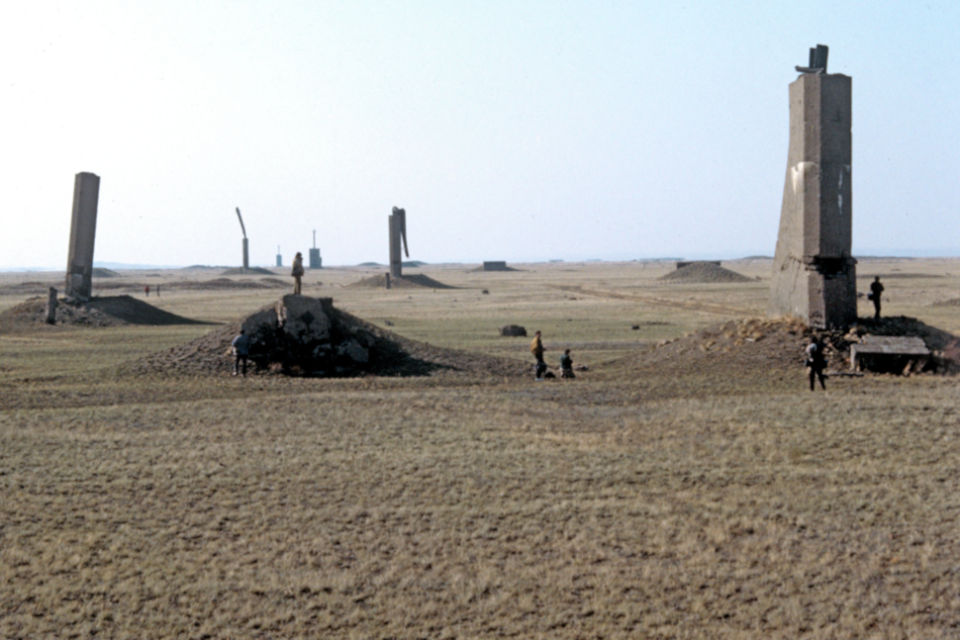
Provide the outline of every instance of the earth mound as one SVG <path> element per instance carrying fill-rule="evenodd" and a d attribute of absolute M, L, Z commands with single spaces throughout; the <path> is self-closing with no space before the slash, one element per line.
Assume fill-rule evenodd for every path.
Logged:
<path fill-rule="evenodd" d="M 233 369 L 232 341 L 242 328 L 250 340 L 250 359 L 255 374 L 324 377 L 388 376 L 421 376 L 439 373 L 464 373 L 481 377 L 511 377 L 525 375 L 527 367 L 520 362 L 437 347 L 402 337 L 335 308 L 330 298 L 315 298 L 291 294 L 245 318 L 219 328 L 190 342 L 147 356 L 126 366 L 132 373 L 188 375 L 229 375 Z"/>
<path fill-rule="evenodd" d="M 120 274 L 110 269 L 106 268 L 99 268 L 95 267 L 92 270 L 91 276 L 97 278 L 102 278 L 119 277 Z"/>
<path fill-rule="evenodd" d="M 747 372 L 783 372 L 802 368 L 804 350 L 812 335 L 818 334 L 824 341 L 830 371 L 847 371 L 850 367 L 850 346 L 865 334 L 920 337 L 933 354 L 931 365 L 939 372 L 954 372 L 960 362 L 960 341 L 952 334 L 930 326 L 914 318 L 900 316 L 877 319 L 862 318 L 846 332 L 814 330 L 795 317 L 753 318 L 732 321 L 653 346 L 636 355 L 617 360 L 621 362 L 631 361 L 630 369 L 656 371 L 658 375 L 666 375 L 679 370 L 725 371 L 732 375 L 741 375 Z"/>
<path fill-rule="evenodd" d="M 439 289 L 452 289 L 457 288 L 450 285 L 445 284 L 423 274 L 409 274 L 398 278 L 390 277 L 391 288 L 413 288 L 417 287 Z M 353 283 L 347 286 L 353 287 L 386 288 L 386 274 L 378 274 Z"/>
<path fill-rule="evenodd" d="M 103 327 L 126 325 L 165 325 L 188 324 L 210 324 L 205 322 L 183 317 L 163 310 L 128 295 L 97 297 L 85 303 L 77 304 L 68 303 L 61 299 L 56 309 L 55 324 Z M 3 312 L 0 316 L 0 326 L 11 329 L 21 327 L 46 324 L 46 297 L 39 297 L 30 299 Z"/>
<path fill-rule="evenodd" d="M 261 275 L 272 276 L 276 275 L 274 272 L 264 268 L 258 267 L 251 267 L 247 268 L 239 267 L 229 268 L 220 273 L 224 276 L 235 275 Z"/>
<path fill-rule="evenodd" d="M 683 283 L 720 283 L 749 282 L 754 281 L 748 277 L 711 262 L 693 262 L 659 278 L 660 281 Z"/>

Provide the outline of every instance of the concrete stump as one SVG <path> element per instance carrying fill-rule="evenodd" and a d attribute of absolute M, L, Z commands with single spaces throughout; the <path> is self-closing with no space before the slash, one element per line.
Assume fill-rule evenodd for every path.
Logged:
<path fill-rule="evenodd" d="M 45 320 L 47 324 L 55 324 L 56 320 L 56 311 L 58 306 L 57 289 L 53 287 L 50 287 L 48 293 L 48 299 L 46 307 L 46 311 Z"/>

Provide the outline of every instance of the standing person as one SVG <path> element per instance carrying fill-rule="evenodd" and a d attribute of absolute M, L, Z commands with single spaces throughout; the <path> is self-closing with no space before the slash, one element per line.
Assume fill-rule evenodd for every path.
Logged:
<path fill-rule="evenodd" d="M 561 378 L 575 378 L 573 370 L 573 363 L 569 348 L 564 350 L 564 354 L 560 358 L 561 372 Z"/>
<path fill-rule="evenodd" d="M 301 295 L 301 279 L 304 273 L 302 253 L 297 251 L 293 261 L 291 274 L 293 277 L 295 282 L 294 287 L 294 295 Z"/>
<path fill-rule="evenodd" d="M 150 291 L 150 287 L 149 285 L 145 285 L 144 290 L 146 298 L 147 297 L 149 297 Z"/>
<path fill-rule="evenodd" d="M 811 392 L 815 390 L 815 379 L 819 377 L 820 384 L 823 390 L 825 390 L 825 379 L 824 370 L 827 364 L 824 352 L 824 345 L 821 339 L 816 336 L 812 336 L 809 344 L 806 348 L 806 365 L 809 369 L 809 383 Z"/>
<path fill-rule="evenodd" d="M 547 369 L 547 365 L 544 361 L 543 356 L 545 349 L 542 342 L 541 330 L 537 330 L 535 333 L 535 337 L 531 343 L 530 350 L 536 360 L 536 372 L 535 376 L 538 380 L 542 378 Z"/>
<path fill-rule="evenodd" d="M 235 356 L 235 363 L 233 375 L 235 376 L 242 372 L 242 374 L 245 378 L 246 373 L 250 342 L 249 338 L 246 334 L 244 329 L 241 328 L 240 332 L 232 341 L 232 345 Z"/>
<path fill-rule="evenodd" d="M 867 296 L 872 300 L 875 310 L 875 319 L 880 319 L 881 307 L 881 297 L 884 287 L 880 282 L 879 276 L 875 276 L 875 280 L 870 284 L 870 294 Z"/>

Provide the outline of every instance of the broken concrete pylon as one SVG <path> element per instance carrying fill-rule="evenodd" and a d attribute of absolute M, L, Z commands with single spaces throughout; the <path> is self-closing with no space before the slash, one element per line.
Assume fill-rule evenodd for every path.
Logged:
<path fill-rule="evenodd" d="M 795 315 L 811 326 L 823 328 L 844 328 L 857 319 L 855 268 L 856 261 L 851 256 L 852 235 L 851 168 L 851 77 L 840 74 L 825 74 L 825 58 L 823 67 L 807 70 L 789 86 L 790 128 L 788 157 L 769 308 L 771 315 Z"/>
<path fill-rule="evenodd" d="M 65 294 L 68 299 L 86 301 L 91 298 L 93 260 L 100 178 L 92 173 L 82 172 L 75 175 L 75 182 L 66 278 Z"/>

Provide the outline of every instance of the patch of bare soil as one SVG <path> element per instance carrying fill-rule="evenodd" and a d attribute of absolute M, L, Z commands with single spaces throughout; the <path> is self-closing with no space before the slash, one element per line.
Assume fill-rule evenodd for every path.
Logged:
<path fill-rule="evenodd" d="M 960 306 L 960 298 L 954 298 L 946 300 L 939 301 L 932 303 L 932 306 L 944 306 L 955 307 Z"/>
<path fill-rule="evenodd" d="M 142 325 L 209 324 L 204 322 L 180 316 L 163 310 L 130 296 L 97 297 L 84 304 L 70 304 L 61 300 L 56 310 L 56 324 L 81 325 L 96 327 L 106 327 L 135 324 Z M 24 329 L 46 324 L 46 297 L 36 297 L 28 300 L 7 310 L 0 314 L 0 328 L 7 330 Z"/>
<path fill-rule="evenodd" d="M 661 281 L 685 283 L 716 283 L 749 282 L 753 279 L 710 262 L 693 262 L 665 275 L 660 277 Z"/>
<path fill-rule="evenodd" d="M 181 280 L 162 285 L 166 288 L 186 290 L 224 290 L 247 289 L 271 289 L 292 287 L 292 280 L 288 282 L 274 276 L 261 278 L 254 280 L 236 280 L 223 277 L 201 281 Z"/>
<path fill-rule="evenodd" d="M 412 340 L 386 330 L 346 312 L 333 308 L 331 319 L 337 331 L 343 333 L 367 332 L 375 337 L 375 343 L 370 349 L 370 363 L 362 375 L 379 376 L 421 376 L 449 373 L 473 375 L 482 378 L 518 377 L 527 374 L 528 367 L 522 362 L 434 346 L 423 342 Z M 234 364 L 231 342 L 238 333 L 244 320 L 240 319 L 184 344 L 144 357 L 124 367 L 133 374 L 214 375 L 230 375 Z M 279 367 L 257 372 L 263 375 L 283 375 Z M 259 311 L 271 309 L 271 304 Z"/>
<path fill-rule="evenodd" d="M 272 276 L 276 273 L 267 269 L 259 267 L 249 267 L 247 268 L 240 267 L 228 268 L 220 274 L 225 276 L 240 275 L 261 275 Z"/>
<path fill-rule="evenodd" d="M 440 289 L 450 289 L 457 288 L 450 285 L 445 284 L 423 274 L 409 274 L 399 278 L 391 277 L 391 288 L 415 288 L 413 287 Z M 386 274 L 378 274 L 347 285 L 353 287 L 386 288 Z"/>

